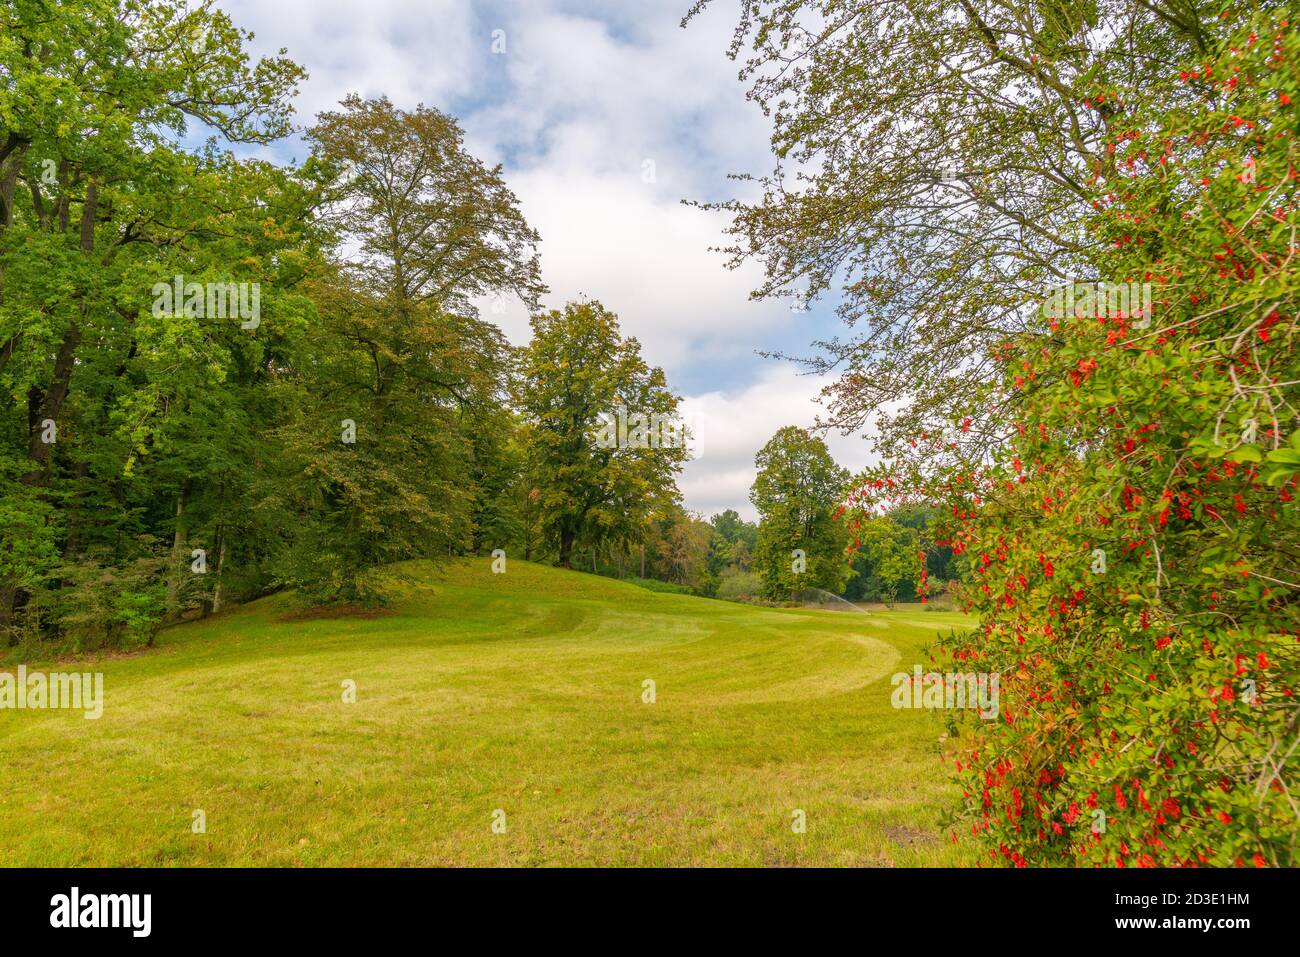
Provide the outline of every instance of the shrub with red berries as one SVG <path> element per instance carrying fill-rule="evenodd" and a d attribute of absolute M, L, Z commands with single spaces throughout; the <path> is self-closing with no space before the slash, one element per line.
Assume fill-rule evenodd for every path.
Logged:
<path fill-rule="evenodd" d="M 954 422 L 951 441 L 919 442 L 913 455 L 865 475 L 848 518 L 859 522 L 893 500 L 923 500 L 941 509 L 933 540 L 964 556 L 971 570 L 961 594 L 978 627 L 942 640 L 945 653 L 971 670 L 1001 674 L 999 719 L 953 718 L 955 750 L 945 755 L 965 794 L 952 828 L 984 843 L 991 860 L 1021 866 L 1294 866 L 1300 809 L 1293 773 L 1300 756 L 1300 372 L 1297 280 L 1300 274 L 1300 166 L 1295 99 L 1300 97 L 1300 31 L 1286 20 L 1261 18 L 1233 38 L 1223 56 L 1185 69 L 1180 80 L 1214 92 L 1177 106 L 1124 102 L 1113 117 L 1110 147 L 1093 170 L 1097 280 L 1151 291 L 1149 304 L 1039 317 L 1025 337 L 1004 343 L 994 357 L 999 373 L 969 417 Z M 969 437 L 1002 436 L 993 448 Z"/>

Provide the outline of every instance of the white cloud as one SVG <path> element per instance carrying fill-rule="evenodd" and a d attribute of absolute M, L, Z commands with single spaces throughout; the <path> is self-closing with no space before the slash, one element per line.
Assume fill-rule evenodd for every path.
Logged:
<path fill-rule="evenodd" d="M 636 38 L 616 36 L 606 23 L 554 9 L 556 4 L 539 3 L 509 20 L 509 54 L 499 58 L 511 93 L 465 118 L 470 140 L 489 156 L 508 158 L 507 178 L 530 222 L 541 233 L 543 276 L 553 291 L 546 304 L 553 307 L 580 296 L 597 299 L 618 314 L 624 333 L 639 338 L 648 362 L 665 367 L 672 382 L 675 368 L 702 363 L 739 363 L 752 369 L 764 335 L 792 321 L 785 304 L 749 302 L 748 294 L 762 279 L 756 266 L 728 272 L 722 255 L 708 250 L 722 243 L 726 216 L 681 205 L 681 199 L 716 191 L 729 170 L 767 160 L 766 130 L 760 113 L 747 104 L 733 65 L 722 54 L 729 27 L 722 19 L 680 30 L 680 4 L 645 5 Z M 526 315 L 516 308 L 501 323 L 514 342 L 527 339 Z"/>
<path fill-rule="evenodd" d="M 648 362 L 665 367 L 670 384 L 706 382 L 718 390 L 690 397 L 686 411 L 701 420 L 704 457 L 689 466 L 681 483 L 688 506 L 708 514 L 731 506 L 752 515 L 747 498 L 756 450 L 783 424 L 811 425 L 820 381 L 758 358 L 754 351 L 818 337 L 810 316 L 792 314 L 786 304 L 749 302 L 748 294 L 762 279 L 756 265 L 728 272 L 722 255 L 707 250 L 724 243 L 725 216 L 682 205 L 681 199 L 729 197 L 745 185 L 726 181 L 726 173 L 770 169 L 767 120 L 745 97 L 735 64 L 724 55 L 735 23 L 735 6 L 714 3 L 684 31 L 678 26 L 686 0 L 609 4 L 599 0 L 517 0 L 498 3 L 461 0 L 219 0 L 238 25 L 256 30 L 255 52 L 264 55 L 282 47 L 311 73 L 297 105 L 304 124 L 349 92 L 387 96 L 402 109 L 423 103 L 458 115 L 470 149 L 489 163 L 501 163 L 529 221 L 540 233 L 543 277 L 551 289 L 548 308 L 586 295 L 618 314 L 624 334 L 638 337 Z M 529 338 L 527 315 L 520 303 L 507 303 L 501 313 L 484 300 L 479 307 L 519 345 Z M 865 442 L 834 437 L 828 440 L 842 465 L 857 469 L 865 462 Z M 492 54 L 493 30 L 505 31 L 506 53 Z"/>
<path fill-rule="evenodd" d="M 510 52 L 489 64 L 494 74 L 504 70 L 510 92 L 478 110 L 467 125 L 492 146 L 515 153 L 511 166 L 526 168 L 535 165 L 577 167 L 589 172 L 640 171 L 643 160 L 655 160 L 660 183 L 673 193 L 673 200 L 698 191 L 718 191 L 717 174 L 755 165 L 768 166 L 767 122 L 756 107 L 747 103 L 733 63 L 722 54 L 731 31 L 726 15 L 703 18 L 684 31 L 677 26 L 681 5 L 674 0 L 656 4 L 642 3 L 637 37 L 615 36 L 607 23 L 553 9 L 573 4 L 534 3 L 509 25 Z"/>
<path fill-rule="evenodd" d="M 755 278 L 754 270 L 725 271 L 719 257 L 706 251 L 718 238 L 718 217 L 663 200 L 654 188 L 632 174 L 620 177 L 550 167 L 511 176 L 510 181 L 530 222 L 542 235 L 543 276 L 553 292 L 546 301 L 552 308 L 582 296 L 599 300 L 618 315 L 623 333 L 638 337 L 648 362 L 666 367 L 671 383 L 674 369 L 689 363 L 738 361 L 753 364 L 753 349 L 762 342 L 761 334 L 791 320 L 788 308 L 779 303 L 752 303 L 746 300 Z M 527 340 L 526 318 L 520 307 L 502 317 L 501 325 L 515 342 Z"/>
<path fill-rule="evenodd" d="M 731 30 L 730 13 L 710 11 L 685 31 L 677 26 L 685 6 L 676 0 L 638 6 L 633 36 L 599 19 L 571 12 L 580 5 L 552 0 L 476 9 L 464 0 L 325 0 L 291 0 L 275 5 L 223 0 L 236 23 L 255 29 L 259 54 L 283 47 L 311 73 L 298 105 L 303 123 L 350 91 L 387 96 L 405 109 L 420 102 L 459 113 L 471 149 L 490 162 L 502 161 L 527 218 L 542 236 L 542 264 L 551 308 L 582 296 L 599 299 L 619 315 L 624 333 L 639 338 L 648 361 L 665 367 L 672 382 L 684 368 L 715 364 L 723 381 L 744 380 L 757 370 L 754 351 L 794 320 L 785 304 L 750 302 L 748 294 L 762 279 L 757 265 L 728 272 L 721 254 L 708 251 L 724 242 L 725 215 L 683 206 L 680 200 L 727 192 L 726 172 L 768 165 L 765 120 L 746 100 L 732 63 L 723 54 Z M 526 341 L 529 327 L 522 305 L 510 304 L 504 314 L 486 310 L 516 343 Z M 491 53 L 494 29 L 505 31 L 505 54 Z"/>
<path fill-rule="evenodd" d="M 218 5 L 229 14 L 237 27 L 254 31 L 253 52 L 264 57 L 286 47 L 288 57 L 308 70 L 309 77 L 295 103 L 299 122 L 309 126 L 317 112 L 334 108 L 349 91 L 368 96 L 386 95 L 398 105 L 411 107 L 421 100 L 432 106 L 474 91 L 476 58 L 490 49 L 490 35 L 478 36 L 472 6 L 464 0 L 275 0 L 219 0 Z"/>
<path fill-rule="evenodd" d="M 679 481 L 687 507 L 708 517 L 724 509 L 734 508 L 750 521 L 758 518 L 747 496 L 756 475 L 754 456 L 779 428 L 789 425 L 812 427 L 819 409 L 815 400 L 820 390 L 830 381 L 827 377 L 802 375 L 790 364 L 766 366 L 756 383 L 732 392 L 711 392 L 684 398 L 683 416 L 694 431 L 698 458 L 687 464 Z M 855 473 L 872 463 L 867 441 L 857 435 L 843 436 L 834 432 L 824 436 L 835 462 Z"/>

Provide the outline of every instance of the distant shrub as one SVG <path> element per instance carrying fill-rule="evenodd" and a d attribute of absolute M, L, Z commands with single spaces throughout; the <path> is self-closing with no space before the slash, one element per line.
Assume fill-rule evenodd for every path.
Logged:
<path fill-rule="evenodd" d="M 108 649 L 131 649 L 151 645 L 167 611 L 166 558 L 146 555 L 121 566 L 102 564 L 91 556 L 59 565 L 52 577 L 58 577 L 61 588 L 37 590 L 25 612 L 52 625 L 64 650 L 75 653 Z"/>
<path fill-rule="evenodd" d="M 762 581 L 758 573 L 741 571 L 733 566 L 723 570 L 717 590 L 717 598 L 732 601 L 755 601 L 761 593 Z"/>

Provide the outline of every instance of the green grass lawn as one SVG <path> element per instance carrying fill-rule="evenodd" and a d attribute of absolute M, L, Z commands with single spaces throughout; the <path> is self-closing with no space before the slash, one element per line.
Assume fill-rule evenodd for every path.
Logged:
<path fill-rule="evenodd" d="M 419 563 L 408 565 L 394 614 L 370 618 L 284 620 L 289 607 L 281 596 L 260 601 L 207 621 L 168 629 L 149 653 L 57 667 L 104 672 L 105 708 L 97 722 L 72 711 L 0 710 L 0 864 L 13 865 L 929 865 L 970 863 L 972 850 L 938 830 L 939 813 L 954 795 L 938 750 L 943 724 L 934 712 L 891 708 L 889 675 L 929 661 L 920 649 L 940 630 L 964 623 L 963 616 L 908 607 L 870 614 L 761 608 L 652 592 L 633 585 L 511 560 L 507 575 L 491 575 L 489 559 L 459 561 L 437 571 Z M 357 701 L 344 704 L 342 682 L 356 682 Z M 642 703 L 644 679 L 655 681 L 655 703 Z M 206 814 L 206 834 L 191 831 L 196 809 Z M 791 829 L 796 808 L 807 816 L 804 834 Z M 505 833 L 491 828 L 497 809 L 504 811 Z"/>

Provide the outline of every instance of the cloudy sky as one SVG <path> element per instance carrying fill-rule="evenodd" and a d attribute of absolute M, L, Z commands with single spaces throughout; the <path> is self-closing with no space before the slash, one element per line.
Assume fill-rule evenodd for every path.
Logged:
<path fill-rule="evenodd" d="M 785 303 L 748 301 L 760 274 L 757 266 L 731 272 L 709 247 L 721 243 L 725 218 L 683 205 L 682 199 L 715 200 L 737 195 L 726 174 L 769 170 L 768 121 L 745 97 L 736 64 L 725 56 L 737 15 L 737 0 L 719 0 L 685 30 L 678 25 L 691 0 L 509 0 L 275 0 L 218 0 L 238 25 L 256 32 L 252 50 L 261 56 L 282 47 L 310 73 L 297 103 L 300 124 L 353 91 L 365 96 L 387 95 L 399 108 L 430 105 L 458 117 L 471 150 L 487 162 L 500 162 L 529 222 L 539 231 L 548 308 L 581 296 L 598 299 L 619 315 L 623 333 L 638 337 L 649 362 L 663 366 L 697 434 L 697 456 L 679 480 L 688 507 L 707 516 L 728 507 L 754 518 L 748 499 L 755 453 L 779 426 L 812 424 L 821 381 L 779 361 L 759 358 L 757 350 L 805 351 L 810 341 L 834 330 L 833 302 L 796 314 Z M 865 442 L 857 437 L 829 436 L 838 462 L 854 471 L 866 462 Z M 495 318 L 515 343 L 528 341 L 524 307 L 512 305 Z M 302 157 L 302 143 L 289 141 L 271 150 L 282 161 Z"/>

